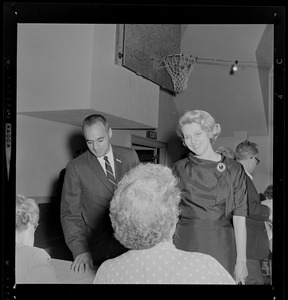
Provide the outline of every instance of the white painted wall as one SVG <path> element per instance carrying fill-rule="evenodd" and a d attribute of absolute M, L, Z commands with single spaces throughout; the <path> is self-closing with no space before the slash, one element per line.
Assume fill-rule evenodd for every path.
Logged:
<path fill-rule="evenodd" d="M 153 127 L 158 127 L 159 86 L 114 63 L 115 57 L 116 24 L 18 24 L 17 80 L 17 112 L 26 112 L 75 109 L 93 109 L 147 125 Z"/>
<path fill-rule="evenodd" d="M 87 108 L 90 106 L 91 92 L 91 84 L 93 45 L 93 25 L 57 24 L 18 24 L 17 72 L 17 111 L 21 112 Z"/>
<path fill-rule="evenodd" d="M 32 197 L 39 197 L 54 196 L 59 173 L 73 156 L 73 152 L 79 147 L 81 147 L 81 132 L 80 128 L 64 124 L 18 115 L 17 117 L 16 172 L 16 192 Z"/>

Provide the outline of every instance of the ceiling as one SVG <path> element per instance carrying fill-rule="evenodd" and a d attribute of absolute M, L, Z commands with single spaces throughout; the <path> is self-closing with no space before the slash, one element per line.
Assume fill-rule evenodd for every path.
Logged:
<path fill-rule="evenodd" d="M 188 79 L 187 88 L 184 92 L 176 95 L 175 102 L 178 114 L 182 115 L 186 110 L 199 109 L 208 111 L 222 125 L 222 136 L 233 136 L 234 131 L 245 131 L 250 135 L 262 136 L 268 135 L 269 113 L 269 71 L 272 65 L 273 49 L 273 27 L 265 24 L 236 24 L 228 25 L 211 24 L 207 25 L 182 25 L 181 53 L 199 57 Z M 233 75 L 229 74 L 232 65 L 237 60 L 240 69 Z"/>

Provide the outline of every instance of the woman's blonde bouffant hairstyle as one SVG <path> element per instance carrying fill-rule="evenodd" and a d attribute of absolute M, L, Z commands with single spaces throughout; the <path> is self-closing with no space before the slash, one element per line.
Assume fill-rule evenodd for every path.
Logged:
<path fill-rule="evenodd" d="M 221 132 L 221 128 L 220 124 L 215 122 L 215 120 L 208 112 L 201 110 L 191 110 L 193 111 L 188 111 L 184 113 L 182 117 L 180 117 L 176 131 L 178 136 L 183 140 L 182 127 L 187 124 L 198 123 L 200 126 L 202 130 L 206 131 L 210 139 L 212 145 L 216 140 Z"/>

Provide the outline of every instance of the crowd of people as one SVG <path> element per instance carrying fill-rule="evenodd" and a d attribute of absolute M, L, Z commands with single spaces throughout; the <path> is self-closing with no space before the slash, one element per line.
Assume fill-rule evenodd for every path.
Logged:
<path fill-rule="evenodd" d="M 136 152 L 132 149 L 111 144 L 112 130 L 107 120 L 101 115 L 92 114 L 83 120 L 82 131 L 88 149 L 75 157 L 67 164 L 61 194 L 60 218 L 66 243 L 73 255 L 71 270 L 77 273 L 85 273 L 89 268 L 97 270 L 93 283 L 98 284 L 152 283 L 221 284 L 264 284 L 261 263 L 272 253 L 272 185 L 267 188 L 264 193 L 266 199 L 262 200 L 253 183 L 253 172 L 260 161 L 257 144 L 247 140 L 237 145 L 235 152 L 223 146 L 215 150 L 213 145 L 221 132 L 221 127 L 208 112 L 199 110 L 185 112 L 178 121 L 177 134 L 189 152 L 187 156 L 174 163 L 171 167 L 158 164 L 140 162 Z M 16 283 L 42 282 L 55 283 L 57 279 L 50 262 L 51 258 L 44 250 L 33 246 L 35 232 L 39 218 L 39 208 L 34 200 L 18 194 L 16 198 Z"/>

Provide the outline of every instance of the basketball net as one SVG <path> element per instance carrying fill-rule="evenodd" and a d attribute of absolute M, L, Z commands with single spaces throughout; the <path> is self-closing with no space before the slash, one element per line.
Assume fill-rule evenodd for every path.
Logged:
<path fill-rule="evenodd" d="M 178 94 L 182 92 L 187 89 L 187 84 L 189 76 L 193 69 L 195 64 L 196 64 L 197 59 L 198 58 L 191 55 L 187 56 L 183 54 L 172 54 L 174 55 L 169 55 L 164 58 L 164 60 L 165 66 L 172 79 L 172 80 L 174 87 L 174 91 Z"/>

